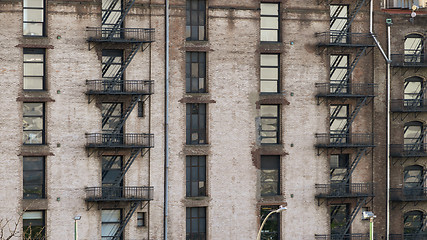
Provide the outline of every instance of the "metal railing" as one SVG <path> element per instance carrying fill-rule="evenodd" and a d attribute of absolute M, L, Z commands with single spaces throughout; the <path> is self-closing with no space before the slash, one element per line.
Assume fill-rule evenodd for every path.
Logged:
<path fill-rule="evenodd" d="M 394 112 L 423 112 L 427 111 L 427 99 L 394 99 L 392 100 L 391 101 L 391 111 Z"/>
<path fill-rule="evenodd" d="M 316 142 L 315 146 L 318 147 L 373 147 L 373 133 L 353 133 L 355 134 L 350 133 L 336 134 L 322 133 L 318 133 L 314 136 L 316 137 Z"/>
<path fill-rule="evenodd" d="M 424 3 L 422 2 L 426 0 L 387 0 L 387 8 L 398 8 L 411 9 L 412 6 L 415 5 L 421 8 L 426 7 Z"/>
<path fill-rule="evenodd" d="M 390 144 L 390 156 L 395 157 L 416 157 L 427 156 L 427 144 L 425 143 L 415 143 L 411 144 Z"/>
<path fill-rule="evenodd" d="M 321 46 L 374 46 L 374 42 L 372 36 L 368 33 L 343 33 L 339 31 L 329 31 L 331 32 L 326 32 L 316 33 L 316 37 L 318 38 L 318 45 Z"/>
<path fill-rule="evenodd" d="M 87 88 L 87 94 L 143 94 L 148 95 L 153 94 L 154 90 L 154 81 L 134 80 L 113 81 L 111 80 L 86 80 Z"/>
<path fill-rule="evenodd" d="M 359 197 L 374 196 L 374 187 L 373 183 L 334 183 L 330 184 L 315 184 L 316 192 L 316 197 L 334 198 L 349 197 Z"/>
<path fill-rule="evenodd" d="M 390 234 L 389 237 L 390 240 L 423 240 L 427 239 L 427 232 L 419 232 L 421 233 L 403 234 Z"/>
<path fill-rule="evenodd" d="M 391 59 L 392 61 L 391 66 L 398 67 L 427 67 L 427 55 L 425 54 L 421 54 L 417 55 L 413 54 L 393 54 L 391 55 Z"/>
<path fill-rule="evenodd" d="M 93 42 L 117 41 L 122 42 L 154 42 L 154 38 L 155 28 L 117 28 L 117 29 L 105 27 L 87 27 L 86 29 L 88 36 L 87 40 Z"/>
<path fill-rule="evenodd" d="M 86 201 L 148 201 L 153 199 L 153 187 L 144 186 L 144 187 L 85 187 L 86 195 Z"/>
<path fill-rule="evenodd" d="M 316 234 L 315 237 L 316 240 L 369 240 L 369 233 L 365 234 L 357 233 L 353 233 L 355 234 L 343 234 L 345 235 L 340 234 L 322 235 Z"/>
<path fill-rule="evenodd" d="M 99 133 L 86 133 L 87 142 L 86 147 L 91 148 L 107 148 L 111 147 L 116 148 L 152 148 L 154 144 L 154 134 L 132 133 L 127 134 Z"/>
<path fill-rule="evenodd" d="M 427 201 L 427 188 L 422 187 L 419 187 L 415 188 L 391 188 L 390 191 L 390 199 L 393 201 Z"/>
<path fill-rule="evenodd" d="M 376 91 L 377 87 L 377 84 L 367 83 L 350 83 L 345 84 L 331 83 L 315 83 L 315 87 L 317 88 L 317 95 L 315 96 L 335 97 L 368 96 L 375 96 Z"/>

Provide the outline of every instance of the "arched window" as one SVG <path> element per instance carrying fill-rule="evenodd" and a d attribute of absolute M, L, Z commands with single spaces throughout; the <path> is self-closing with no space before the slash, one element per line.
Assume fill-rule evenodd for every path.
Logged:
<path fill-rule="evenodd" d="M 417 121 L 415 121 L 411 122 L 405 123 L 404 128 L 404 150 L 407 151 L 422 151 L 423 147 L 424 137 L 423 129 L 423 125 L 422 123 Z"/>
<path fill-rule="evenodd" d="M 414 166 L 409 166 L 404 169 L 404 192 L 405 196 L 418 196 L 422 195 L 423 191 L 423 181 L 424 183 L 423 167 L 418 165 L 412 165 Z"/>
<path fill-rule="evenodd" d="M 404 106 L 407 107 L 417 107 L 422 106 L 423 102 L 422 100 L 424 97 L 424 88 L 423 79 L 419 77 L 411 77 L 406 79 L 405 78 L 404 89 Z"/>
<path fill-rule="evenodd" d="M 423 36 L 419 34 L 410 34 L 405 37 L 404 48 L 404 53 L 405 57 L 404 60 L 405 62 L 416 63 L 423 62 L 424 47 L 424 43 Z"/>
<path fill-rule="evenodd" d="M 408 237 L 408 238 L 405 236 L 405 239 L 413 239 L 412 236 L 415 236 L 412 234 L 417 234 L 423 231 L 423 222 L 424 216 L 423 212 L 419 211 L 411 211 L 404 214 L 404 234 L 409 236 Z"/>

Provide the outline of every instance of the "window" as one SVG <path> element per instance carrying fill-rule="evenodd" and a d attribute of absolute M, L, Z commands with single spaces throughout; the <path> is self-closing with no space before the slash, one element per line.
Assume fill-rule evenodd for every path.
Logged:
<path fill-rule="evenodd" d="M 192 103 L 186 105 L 186 144 L 206 144 L 206 104 L 198 103 Z"/>
<path fill-rule="evenodd" d="M 335 43 L 339 42 L 340 43 L 347 43 L 348 41 L 347 37 L 349 32 L 348 25 L 348 5 L 330 5 L 330 26 L 331 42 Z"/>
<path fill-rule="evenodd" d="M 272 213 L 266 222 L 261 233 L 261 239 L 266 240 L 279 240 L 280 238 L 280 213 Z M 263 222 L 265 218 L 270 212 L 275 210 L 279 208 L 279 206 L 261 206 L 261 223 Z"/>
<path fill-rule="evenodd" d="M 422 8 L 426 7 L 427 1 L 425 0 L 391 0 L 387 1 L 387 8 L 402 8 L 411 9 L 412 6 L 415 5 L 421 8 Z"/>
<path fill-rule="evenodd" d="M 348 82 L 349 78 L 348 74 L 349 70 L 348 67 L 348 55 L 331 55 L 330 58 L 330 77 L 331 93 L 347 93 L 348 91 Z"/>
<path fill-rule="evenodd" d="M 24 58 L 23 67 L 23 84 L 24 82 L 23 90 L 44 90 L 45 59 L 45 49 L 37 49 L 23 48 L 23 60 Z"/>
<path fill-rule="evenodd" d="M 122 0 L 102 0 L 102 27 L 109 28 L 113 28 L 115 24 L 119 22 L 121 14 L 122 14 Z"/>
<path fill-rule="evenodd" d="M 23 103 L 23 144 L 44 144 L 45 141 L 44 136 L 44 103 Z"/>
<path fill-rule="evenodd" d="M 202 93 L 206 92 L 206 52 L 186 52 L 186 93 Z"/>
<path fill-rule="evenodd" d="M 419 107 L 423 105 L 424 92 L 423 79 L 419 77 L 412 77 L 405 79 L 404 88 L 404 106 L 407 107 Z"/>
<path fill-rule="evenodd" d="M 260 6 L 261 11 L 260 16 L 260 40 L 263 42 L 278 42 L 279 40 L 279 4 L 277 3 L 261 3 Z"/>
<path fill-rule="evenodd" d="M 347 154 L 332 154 L 334 155 L 330 155 L 330 180 L 332 184 L 337 183 L 348 183 L 348 179 L 347 178 L 347 182 L 344 182 L 345 178 L 349 176 L 347 176 L 349 169 L 349 155 Z"/>
<path fill-rule="evenodd" d="M 206 0 L 187 0 L 186 3 L 186 41 L 201 41 L 206 40 Z"/>
<path fill-rule="evenodd" d="M 44 36 L 44 17 L 45 19 L 44 12 L 44 0 L 23 0 L 23 35 L 26 36 Z"/>
<path fill-rule="evenodd" d="M 414 196 L 422 196 L 424 191 L 423 190 L 424 176 L 423 172 L 423 167 L 418 165 L 413 165 L 404 168 L 404 193 L 405 195 Z"/>
<path fill-rule="evenodd" d="M 331 233 L 332 235 L 337 234 L 348 234 L 348 230 L 347 232 L 345 232 L 347 223 L 350 219 L 349 212 L 349 206 L 346 204 L 336 205 L 334 204 L 330 206 L 330 221 Z"/>
<path fill-rule="evenodd" d="M 260 92 L 263 93 L 275 93 L 279 92 L 279 54 L 261 54 L 260 57 Z"/>
<path fill-rule="evenodd" d="M 146 212 L 137 212 L 137 226 L 140 227 L 145 227 L 146 225 Z"/>
<path fill-rule="evenodd" d="M 423 131 L 423 126 L 422 122 L 412 121 L 414 122 L 411 122 L 405 123 L 404 128 L 404 150 L 407 151 L 422 151 L 424 146 L 423 147 L 424 137 L 425 135 Z"/>
<path fill-rule="evenodd" d="M 404 54 L 405 56 L 404 61 L 406 62 L 413 63 L 417 63 L 424 62 L 424 40 L 422 35 L 416 34 L 410 34 L 405 37 L 404 48 Z"/>
<path fill-rule="evenodd" d="M 423 212 L 419 211 L 411 211 L 404 214 L 404 235 L 408 234 L 409 236 L 408 237 L 410 238 L 404 238 L 407 239 L 415 239 L 419 238 L 416 236 L 421 236 L 421 240 L 422 239 L 425 233 L 424 228 L 424 223 L 425 221 Z M 412 235 L 415 238 L 411 238 Z"/>
<path fill-rule="evenodd" d="M 280 193 L 280 156 L 261 156 L 261 196 L 270 196 L 279 195 Z"/>
<path fill-rule="evenodd" d="M 30 199 L 45 198 L 45 164 L 44 157 L 23 157 L 23 199 Z"/>
<path fill-rule="evenodd" d="M 202 196 L 206 196 L 206 156 L 187 156 L 186 159 L 186 196 L 189 197 Z"/>
<path fill-rule="evenodd" d="M 190 208 L 186 208 L 186 240 L 205 240 L 206 238 L 206 207 L 194 207 Z"/>
<path fill-rule="evenodd" d="M 123 80 L 123 73 L 121 70 L 123 62 L 123 50 L 116 49 L 114 50 L 108 50 L 104 49 L 103 51 L 102 49 L 102 78 L 106 80 Z M 117 84 L 115 84 L 113 88 L 110 90 L 120 91 L 121 89 L 121 85 Z"/>
<path fill-rule="evenodd" d="M 121 224 L 122 218 L 121 219 L 122 213 L 121 209 L 112 209 L 110 210 L 102 210 L 101 213 L 101 239 L 104 240 L 108 240 L 115 239 L 114 237 L 116 234 Z M 118 239 L 122 239 L 121 237 Z"/>
<path fill-rule="evenodd" d="M 261 105 L 260 107 L 261 119 L 260 136 L 261 140 L 261 144 L 275 144 L 279 143 L 279 131 L 280 127 L 279 108 L 280 110 L 279 105 Z"/>
<path fill-rule="evenodd" d="M 115 155 L 113 156 L 102 156 L 102 194 L 104 198 L 121 198 L 122 194 L 123 179 L 120 180 L 123 166 L 122 156 Z"/>
<path fill-rule="evenodd" d="M 347 143 L 349 130 L 347 125 L 348 123 L 348 105 L 331 105 L 330 108 L 330 141 L 333 143 Z"/>
<path fill-rule="evenodd" d="M 138 109 L 138 117 L 145 117 L 145 113 L 144 109 L 145 111 L 144 101 L 140 100 L 139 99 L 137 107 Z"/>
<path fill-rule="evenodd" d="M 123 103 L 119 103 L 115 102 L 117 103 L 102 103 L 101 107 L 102 121 L 102 131 L 105 133 L 113 133 L 119 125 L 122 117 L 122 109 Z M 119 133 L 120 132 L 122 132 L 123 128 L 121 125 Z"/>
<path fill-rule="evenodd" d="M 43 211 L 27 211 L 23 213 L 23 231 L 24 239 L 29 239 L 40 240 L 45 239 L 45 231 L 46 233 L 45 224 L 45 212 Z"/>

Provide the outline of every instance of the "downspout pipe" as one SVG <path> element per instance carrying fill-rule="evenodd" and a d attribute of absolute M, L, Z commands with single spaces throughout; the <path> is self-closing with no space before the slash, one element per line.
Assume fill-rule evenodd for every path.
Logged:
<path fill-rule="evenodd" d="M 167 240 L 168 238 L 168 189 L 169 185 L 168 181 L 169 163 L 169 131 L 168 133 L 169 125 L 169 66 L 169 8 L 169 0 L 165 0 L 165 122 L 164 129 L 165 133 L 164 138 L 165 136 L 164 145 L 164 153 L 165 157 L 164 162 L 164 239 Z"/>

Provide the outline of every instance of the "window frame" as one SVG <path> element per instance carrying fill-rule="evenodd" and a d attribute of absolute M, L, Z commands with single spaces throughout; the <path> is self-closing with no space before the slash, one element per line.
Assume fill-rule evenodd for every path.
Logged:
<path fill-rule="evenodd" d="M 23 126 L 23 141 L 23 145 L 45 145 L 46 143 L 46 138 L 45 134 L 46 126 L 46 106 L 45 102 L 24 102 L 23 105 L 23 121 L 25 117 L 26 118 L 42 118 L 42 122 L 43 126 L 41 130 L 25 130 L 25 126 Z M 37 103 L 42 104 L 42 115 L 25 115 L 24 108 L 26 103 L 27 104 L 34 104 Z M 37 131 L 41 132 L 42 136 L 41 143 L 27 143 L 25 139 L 24 138 L 25 134 L 24 133 L 27 132 L 34 132 Z"/>
<path fill-rule="evenodd" d="M 344 28 L 343 28 L 336 30 L 332 28 L 335 21 L 343 21 L 344 23 L 344 27 L 348 22 L 349 21 L 350 5 L 348 4 L 331 4 L 330 7 L 329 15 L 330 19 L 329 23 L 329 29 L 331 38 L 330 39 L 331 43 L 337 42 L 337 36 L 341 35 L 342 31 L 343 33 Z M 337 6 L 338 8 L 343 7 L 347 8 L 346 9 L 345 17 L 339 17 L 340 13 L 339 12 L 337 17 L 332 16 L 332 6 Z M 338 42 L 340 43 L 350 43 L 350 37 L 349 35 L 351 31 L 351 26 L 349 26 L 347 30 L 344 34 L 345 34 L 343 38 Z"/>
<path fill-rule="evenodd" d="M 189 145 L 206 145 L 207 143 L 207 109 L 208 105 L 205 103 L 187 103 L 186 106 L 186 144 Z M 193 120 L 194 116 L 197 120 L 197 127 L 193 128 Z M 194 134 L 197 133 L 197 140 L 192 141 L 192 135 Z M 193 112 L 196 107 L 197 105 L 197 113 L 193 113 Z M 204 113 L 201 113 L 201 110 L 200 110 L 203 105 L 202 109 Z M 200 126 L 201 122 L 204 126 Z"/>
<path fill-rule="evenodd" d="M 146 227 L 147 225 L 146 218 L 147 212 L 137 212 L 137 227 Z"/>
<path fill-rule="evenodd" d="M 207 207 L 187 207 L 186 210 L 186 240 L 198 240 L 207 239 Z M 203 224 L 205 232 L 201 231 L 194 231 L 193 230 L 195 226 L 192 225 L 195 223 L 197 224 L 197 230 L 199 230 Z M 193 209 L 197 209 L 197 214 L 194 218 L 192 215 L 192 211 Z"/>
<path fill-rule="evenodd" d="M 272 213 L 266 222 L 261 233 L 261 239 L 265 239 L 262 237 L 267 233 L 268 227 L 273 223 L 271 222 L 276 222 L 277 226 L 277 231 L 275 231 L 271 232 L 276 239 L 280 240 L 281 238 L 281 216 L 280 212 L 278 213 Z M 260 212 L 260 223 L 261 225 L 265 218 L 270 212 L 279 208 L 279 206 L 275 205 L 262 205 L 261 204 L 259 214 Z M 271 236 L 266 236 L 269 237 Z"/>
<path fill-rule="evenodd" d="M 206 85 L 207 81 L 206 76 L 207 78 L 207 52 L 197 51 L 187 51 L 186 54 L 186 93 L 207 93 L 207 87 Z M 198 65 L 197 72 L 197 76 L 195 77 L 192 76 L 193 71 L 193 67 L 192 67 L 196 62 Z M 197 90 L 193 90 L 193 79 L 197 79 Z M 203 79 L 203 86 L 201 89 L 200 86 L 200 79 Z M 197 61 L 193 62 L 193 56 L 195 55 L 197 59 Z"/>
<path fill-rule="evenodd" d="M 281 41 L 281 23 L 280 18 L 281 14 L 281 6 L 279 2 L 260 2 L 260 33 L 259 31 L 260 37 L 260 42 L 263 43 L 277 43 Z M 263 28 L 262 25 L 262 18 L 264 17 L 269 18 L 273 18 L 273 17 L 277 18 L 277 29 L 273 28 Z M 278 9 L 277 15 L 262 14 L 262 5 L 265 4 L 277 5 L 277 9 Z M 263 40 L 262 36 L 262 32 L 265 31 L 270 31 L 272 30 L 277 31 L 276 37 L 278 38 L 276 39 L 278 40 L 274 41 Z"/>
<path fill-rule="evenodd" d="M 186 21 L 185 40 L 188 41 L 207 41 L 207 18 L 208 20 L 207 13 L 207 7 L 208 5 L 206 0 L 186 0 Z M 193 16 L 192 12 L 196 12 L 197 21 L 196 25 L 192 25 Z M 193 38 L 193 27 L 197 27 L 197 30 L 198 34 L 197 39 Z M 193 2 L 197 2 L 197 10 L 193 9 L 192 10 L 192 6 Z M 200 31 L 200 30 L 202 27 L 204 32 L 201 40 Z M 200 16 L 201 14 L 202 12 L 202 16 Z M 205 5 L 203 6 L 200 5 Z"/>
<path fill-rule="evenodd" d="M 404 84 L 404 91 L 403 96 L 404 106 L 407 107 L 420 107 L 424 105 L 424 98 L 425 92 L 424 94 L 425 83 L 423 78 L 416 76 L 412 76 L 414 77 L 409 77 L 405 79 Z M 420 87 L 419 91 L 417 92 L 411 92 L 407 91 L 407 86 L 412 83 L 419 83 Z"/>
<path fill-rule="evenodd" d="M 281 159 L 280 155 L 261 155 L 260 160 L 260 191 L 260 195 L 263 197 L 274 196 L 281 195 Z M 272 180 L 272 182 L 275 186 L 277 189 L 277 191 L 271 194 L 263 194 L 263 185 L 267 187 L 269 186 L 268 182 L 264 180 L 266 174 L 269 174 L 264 172 L 266 170 L 273 170 L 278 172 L 274 174 L 277 179 L 277 181 Z M 266 161 L 275 161 L 272 165 L 272 163 L 267 164 Z M 277 166 L 272 167 L 273 165 L 277 165 Z M 270 165 L 268 166 L 265 165 Z"/>
<path fill-rule="evenodd" d="M 23 71 L 22 69 L 23 82 L 22 89 L 25 91 L 46 91 L 46 49 L 42 48 L 23 48 Z M 43 72 L 42 76 L 30 75 L 26 75 L 25 72 L 25 68 L 26 64 L 40 64 L 40 62 L 43 66 L 42 67 Z M 42 88 L 40 89 L 25 88 L 25 82 L 26 77 L 41 77 L 42 79 Z M 43 55 L 43 60 L 41 61 L 25 61 L 25 55 L 28 54 L 39 54 Z"/>
<path fill-rule="evenodd" d="M 101 239 L 105 239 L 105 240 L 109 239 L 113 236 L 116 234 L 114 233 L 113 233 L 114 235 L 110 236 L 103 236 L 102 233 L 102 226 L 110 224 L 110 225 L 115 224 L 121 225 L 123 221 L 123 209 L 119 208 L 114 208 L 112 209 L 102 209 L 101 212 Z M 102 212 L 105 211 L 116 211 L 114 210 L 120 211 L 120 217 L 119 221 L 113 222 L 104 222 L 102 219 Z M 122 231 L 121 236 L 119 239 L 122 239 L 123 237 L 123 233 Z"/>
<path fill-rule="evenodd" d="M 46 37 L 46 8 L 47 2 L 46 0 L 42 0 L 43 7 L 25 7 L 24 4 L 25 0 L 22 3 L 22 11 L 23 17 L 22 21 L 23 33 L 22 33 L 24 37 L 36 38 L 41 37 Z M 43 21 L 40 22 L 36 21 L 25 21 L 24 18 L 26 9 L 27 10 L 42 10 L 43 14 L 42 13 Z M 40 35 L 28 35 L 24 34 L 25 29 L 24 25 L 26 24 L 42 24 L 42 29 L 41 27 L 42 34 Z"/>
<path fill-rule="evenodd" d="M 23 199 L 42 199 L 46 198 L 46 196 L 45 192 L 46 192 L 45 184 L 46 176 L 45 178 L 46 171 L 45 158 L 44 156 L 38 157 L 40 156 L 24 156 L 23 159 Z M 41 161 L 41 169 L 31 170 L 27 170 L 25 169 L 25 165 L 26 159 L 30 159 L 28 158 L 34 158 L 32 159 L 38 158 L 39 161 Z M 34 173 L 41 173 L 41 183 L 36 183 L 38 184 L 32 183 L 26 183 L 25 176 L 27 172 Z M 40 186 L 41 190 L 40 196 L 33 197 L 29 197 L 25 195 L 25 190 L 26 186 L 29 187 L 36 186 Z"/>
<path fill-rule="evenodd" d="M 405 36 L 403 49 L 404 55 L 404 62 L 407 63 L 424 63 L 425 56 L 425 38 L 422 34 L 416 33 L 412 33 Z M 416 48 L 407 48 L 406 46 L 408 38 L 409 39 L 420 39 L 420 49 Z M 407 57 L 411 58 L 408 61 Z"/>
<path fill-rule="evenodd" d="M 207 174 L 206 155 L 190 155 L 186 157 L 186 197 L 202 197 L 207 196 Z M 194 192 L 192 186 L 195 182 L 198 186 L 196 191 Z M 194 168 L 196 170 L 195 174 L 198 176 L 193 176 L 193 172 Z M 196 160 L 196 164 L 193 164 L 193 160 Z"/>
<path fill-rule="evenodd" d="M 120 118 L 121 120 L 124 115 L 124 111 L 123 113 L 124 107 L 124 103 L 122 102 L 102 102 L 101 105 L 101 118 L 102 120 L 101 125 L 102 133 L 112 134 L 114 132 L 115 128 L 109 128 L 109 122 L 113 119 L 117 120 L 117 122 L 120 122 Z M 104 106 L 108 106 L 113 107 L 111 106 L 115 104 L 117 104 L 114 108 L 113 113 L 105 120 L 104 118 L 106 117 L 105 113 L 108 112 L 108 107 L 106 108 L 106 112 L 104 112 Z M 114 112 L 118 110 L 115 109 L 118 107 L 120 107 L 120 115 L 114 115 Z M 120 133 L 123 133 L 124 129 L 124 125 L 123 125 L 120 130 Z M 104 120 L 106 121 L 104 126 L 103 124 Z"/>
<path fill-rule="evenodd" d="M 270 145 L 281 144 L 281 105 L 279 104 L 261 104 L 260 107 L 260 121 L 259 132 L 260 144 L 263 145 Z M 262 107 L 265 106 L 276 106 L 277 108 L 277 116 L 263 116 L 262 113 Z M 263 120 L 265 120 L 266 119 L 275 119 L 276 121 L 276 130 L 263 130 Z M 271 132 L 275 132 L 276 134 L 276 142 L 272 143 L 267 142 L 263 142 L 263 139 L 270 139 L 274 137 L 265 137 L 261 136 L 266 132 L 268 133 Z M 265 125 L 268 126 L 268 124 Z"/>
<path fill-rule="evenodd" d="M 259 61 L 260 67 L 260 71 L 259 75 L 260 83 L 260 90 L 259 90 L 261 94 L 273 94 L 280 93 L 281 91 L 281 57 L 280 53 L 261 53 L 260 56 L 260 63 Z M 264 55 L 270 55 L 277 56 L 277 66 L 267 65 L 263 65 L 262 62 L 262 56 Z M 276 80 L 268 79 L 263 79 L 262 76 L 263 69 L 277 69 L 277 78 Z M 276 82 L 276 86 L 277 90 L 275 91 L 263 91 L 262 88 L 263 82 L 273 82 L 275 81 Z"/>
<path fill-rule="evenodd" d="M 30 220 L 36 220 L 36 219 L 26 219 L 25 217 L 26 213 L 37 212 L 41 213 L 41 219 L 37 219 L 38 220 L 41 220 L 41 225 L 36 225 L 36 227 L 40 227 L 42 228 L 40 232 L 39 230 L 34 237 L 36 237 L 40 234 L 37 233 L 41 233 L 41 238 L 33 238 L 33 236 L 31 236 L 31 239 L 45 239 L 46 233 L 46 211 L 44 210 L 32 210 L 30 211 L 24 211 L 22 218 L 23 225 L 22 229 L 23 231 L 22 235 L 26 237 L 23 238 L 27 239 L 28 237 L 26 233 L 27 233 L 27 229 L 31 226 L 33 222 Z M 29 223 L 26 224 L 26 220 L 28 220 Z M 31 233 L 33 232 L 30 229 Z"/>

